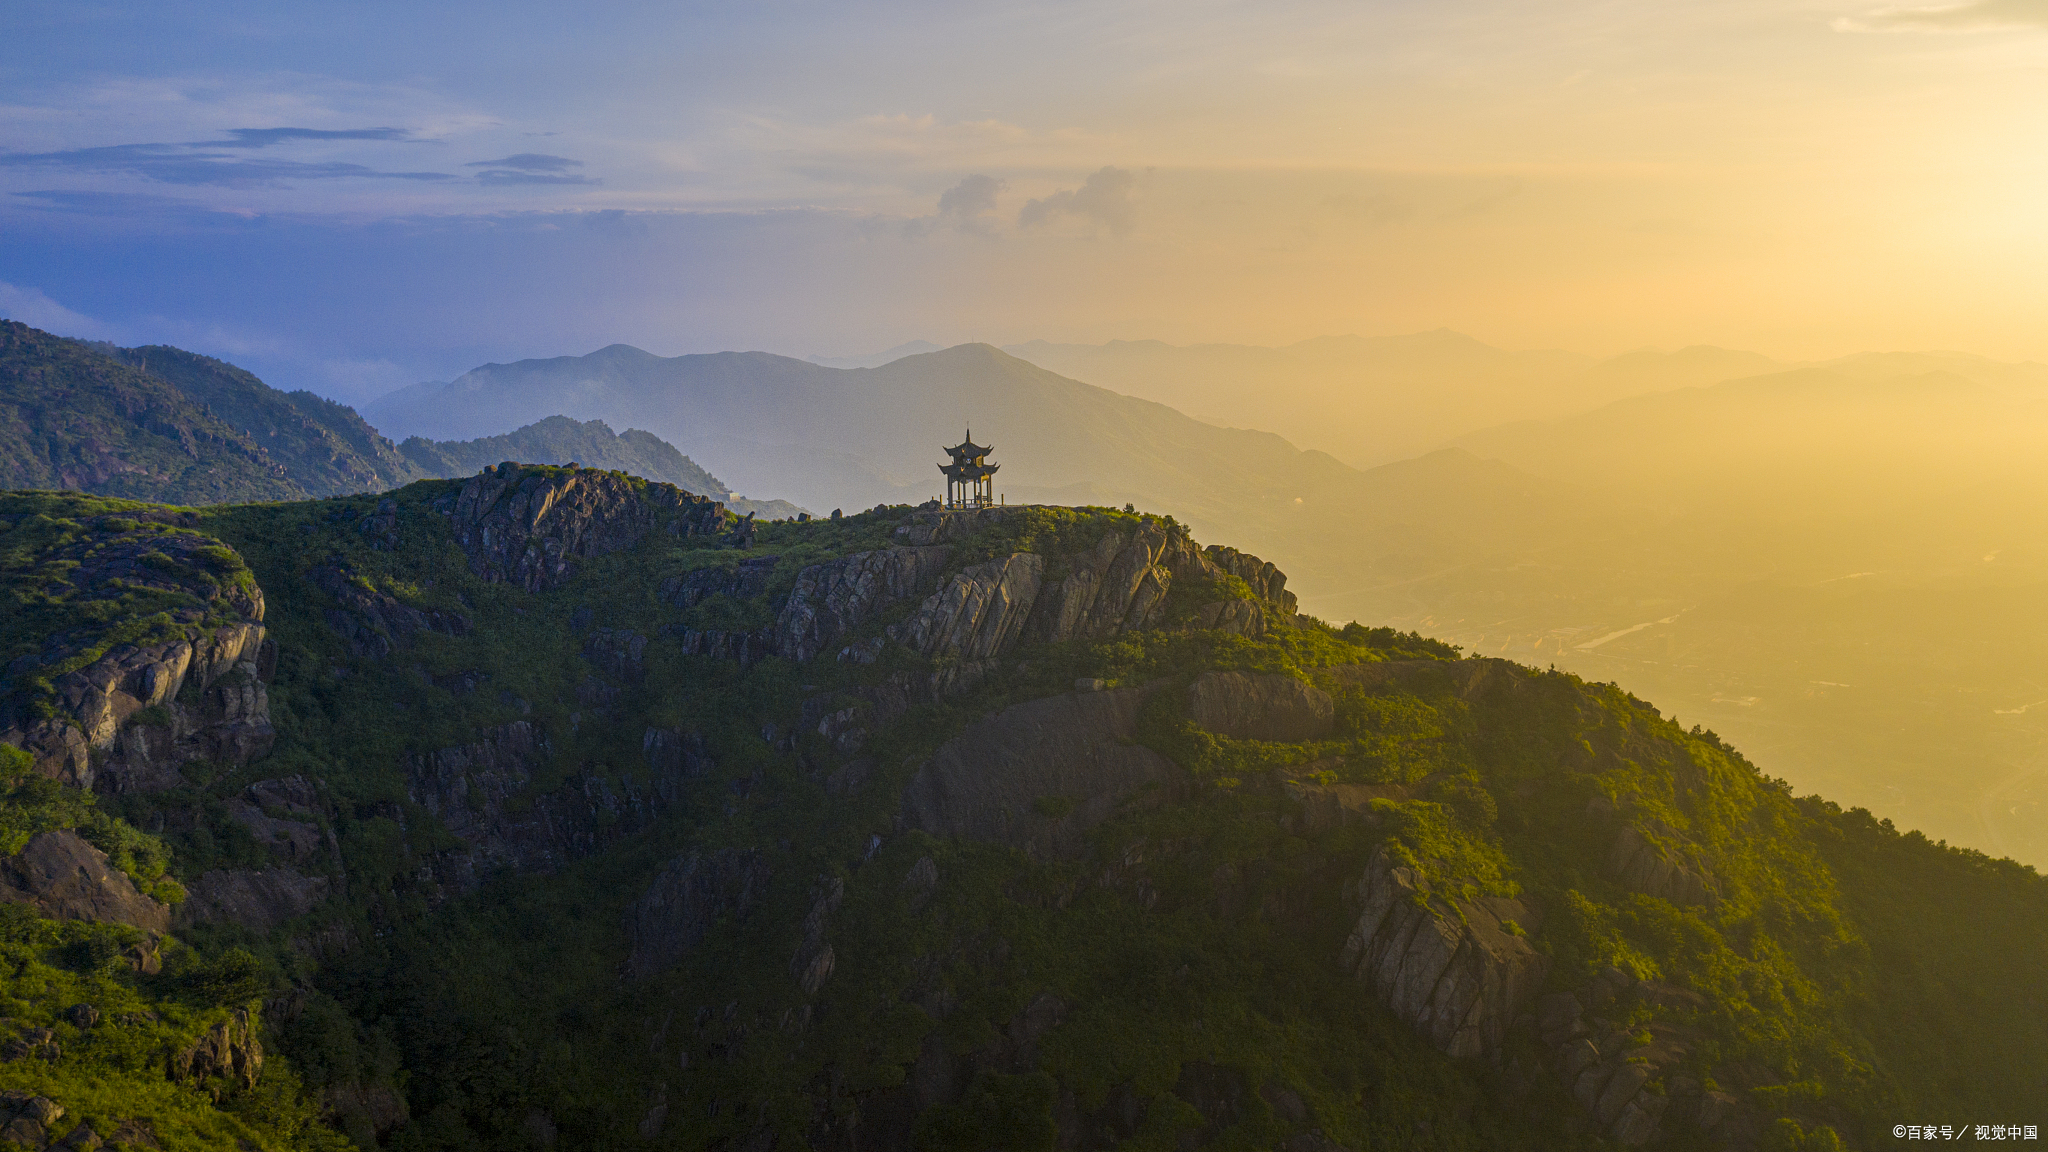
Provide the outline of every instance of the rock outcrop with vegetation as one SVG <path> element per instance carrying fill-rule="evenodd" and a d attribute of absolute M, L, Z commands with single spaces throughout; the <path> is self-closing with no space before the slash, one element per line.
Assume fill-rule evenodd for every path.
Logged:
<path fill-rule="evenodd" d="M 188 511 L 66 493 L 0 496 L 7 674 L 0 827 L 0 1138 L 35 1146 L 781 1149 L 1786 1149 L 1877 1148 L 1902 1116 L 1999 1115 L 2026 1123 L 2048 1094 L 2048 883 L 2029 869 L 1950 848 L 1787 790 L 1709 732 L 1684 730 L 1616 687 L 1478 658 L 1417 636 L 1302 617 L 1277 568 L 1229 548 L 1199 546 L 1173 520 L 1104 509 L 1011 507 L 970 514 L 889 507 L 812 522 L 743 520 L 714 500 L 610 471 L 516 464 L 372 495 Z"/>

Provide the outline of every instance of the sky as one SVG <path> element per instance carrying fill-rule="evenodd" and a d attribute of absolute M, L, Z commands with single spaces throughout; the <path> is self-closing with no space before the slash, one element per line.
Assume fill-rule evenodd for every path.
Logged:
<path fill-rule="evenodd" d="M 1663 0 L 1001 3 L 330 4 L 11 0 L 0 50 L 0 314 L 67 334 L 191 347 L 351 403 L 481 364 L 630 343 L 664 355 L 730 349 L 847 356 L 917 339 L 1286 343 L 1320 335 L 1453 328 L 1502 346 L 1602 353 L 1709 342 L 1791 359 L 1895 348 L 1958 348 L 2007 359 L 2048 358 L 2048 1 L 1668 3 Z"/>

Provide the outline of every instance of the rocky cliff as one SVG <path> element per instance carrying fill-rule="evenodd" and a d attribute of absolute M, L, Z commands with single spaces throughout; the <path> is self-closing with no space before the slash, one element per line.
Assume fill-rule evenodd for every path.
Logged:
<path fill-rule="evenodd" d="M 161 936 L 170 926 L 170 908 L 138 892 L 130 879 L 110 866 L 106 854 L 71 831 L 53 831 L 34 836 L 20 853 L 0 861 L 0 901 L 28 903 L 49 919 L 127 924 Z"/>
<path fill-rule="evenodd" d="M 941 747 L 918 771 L 903 793 L 903 819 L 908 825 L 938 836 L 961 836 L 1009 845 L 1045 859 L 1072 855 L 1082 850 L 1084 833 L 1132 804 L 1160 805 L 1186 793 L 1186 781 L 1165 757 L 1136 743 L 1139 711 L 1157 686 L 1066 694 L 1018 705 L 978 721 Z"/>
<path fill-rule="evenodd" d="M 569 577 L 576 559 L 601 556 L 627 548 L 657 529 L 677 537 L 708 535 L 724 530 L 726 517 L 722 504 L 666 484 L 651 483 L 613 472 L 506 464 L 487 469 L 463 485 L 449 509 L 456 539 L 469 556 L 472 570 L 486 581 L 510 583 L 535 592 L 559 586 Z"/>
<path fill-rule="evenodd" d="M 442 855 L 432 864 L 436 880 L 452 892 L 470 892 L 496 868 L 545 872 L 647 829 L 660 814 L 680 803 L 686 781 L 704 776 L 711 766 L 699 742 L 684 733 L 648 728 L 643 739 L 646 772 L 630 771 L 614 776 L 574 772 L 553 787 L 531 787 L 551 763 L 552 751 L 545 733 L 530 721 L 519 721 L 484 732 L 475 742 L 415 754 L 408 766 L 407 795 L 465 845 L 462 850 Z"/>
<path fill-rule="evenodd" d="M 771 639 L 773 651 L 789 660 L 808 661 L 832 648 L 835 640 L 852 633 L 883 607 L 911 597 L 930 584 L 944 566 L 950 550 L 940 547 L 900 547 L 864 552 L 802 569 L 774 624 Z"/>
<path fill-rule="evenodd" d="M 40 772 L 77 786 L 123 788 L 132 777 L 155 778 L 188 759 L 246 760 L 267 751 L 272 737 L 262 679 L 265 602 L 241 558 L 218 539 L 190 529 L 190 514 L 140 509 L 74 500 L 63 506 L 76 517 L 54 523 L 21 521 L 9 535 L 42 536 L 34 569 L 9 573 L 12 582 L 34 588 L 40 606 L 10 622 L 11 656 L 0 706 L 0 740 L 28 750 Z M 125 725 L 140 715 L 151 732 L 117 744 Z M 52 614 L 67 619 L 71 627 L 21 634 Z M 146 604 L 158 613 L 138 619 L 114 608 L 122 604 L 130 613 Z"/>
<path fill-rule="evenodd" d="M 1363 909 L 1344 946 L 1340 963 L 1368 984 L 1395 1013 L 1446 1054 L 1463 1057 L 1498 1057 L 1518 1011 L 1542 981 L 1546 962 L 1527 940 L 1527 930 L 1541 925 L 1532 907 L 1514 899 L 1479 895 L 1452 897 L 1440 896 L 1421 872 L 1382 848 L 1375 853 L 1354 891 Z"/>

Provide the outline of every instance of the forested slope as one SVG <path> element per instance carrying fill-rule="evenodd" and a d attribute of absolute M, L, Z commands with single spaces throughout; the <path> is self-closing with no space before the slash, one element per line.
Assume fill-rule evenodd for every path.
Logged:
<path fill-rule="evenodd" d="M 1903 1119 L 2039 1124 L 2048 1062 L 2048 884 L 2030 870 L 1941 846 L 1789 792 L 1708 731 L 1683 730 L 1619 689 L 1457 652 L 1420 637 L 1304 618 L 1271 564 L 1194 541 L 1172 520 L 1098 509 L 1014 508 L 965 515 L 886 507 L 831 521 L 746 524 L 712 501 L 611 472 L 515 465 L 371 496 L 188 512 L 44 493 L 0 501 L 7 590 L 26 626 L 8 631 L 5 740 L 28 748 L 21 829 L 104 844 L 132 923 L 124 934 L 36 887 L 25 844 L 4 864 L 21 901 L 12 1028 L 49 1027 L 64 1057 L 0 1064 L 0 1088 L 32 1091 L 103 1128 L 148 1121 L 163 1146 L 201 1147 L 206 1123 L 279 1148 L 323 1139 L 314 1112 L 360 1144 L 407 1148 L 1290 1148 L 1876 1148 Z M 237 1010 L 250 1012 L 267 1057 L 255 1081 L 172 1079 L 163 1060 Z M 78 1029 L 63 1016 L 73 995 L 137 1005 L 160 1019 Z M 160 971 L 91 957 L 153 940 Z M 74 1052 L 143 1053 L 87 1077 Z M 63 933 L 115 932 L 96 953 Z"/>

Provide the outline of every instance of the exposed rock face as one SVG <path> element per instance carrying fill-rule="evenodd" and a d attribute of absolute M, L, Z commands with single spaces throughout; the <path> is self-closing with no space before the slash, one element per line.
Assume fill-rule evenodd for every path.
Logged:
<path fill-rule="evenodd" d="M 1305 764 L 1282 780 L 1282 789 L 1297 807 L 1290 824 L 1300 834 L 1313 835 L 1338 827 L 1355 824 L 1376 825 L 1379 821 L 1372 808 L 1372 801 L 1382 799 L 1396 801 L 1409 799 L 1425 787 L 1427 782 L 1410 785 L 1388 784 L 1371 785 L 1338 783 L 1323 784 L 1305 777 L 1324 768 L 1336 769 L 1344 762 L 1334 757 Z"/>
<path fill-rule="evenodd" d="M 1364 908 L 1342 952 L 1342 964 L 1369 984 L 1384 1003 L 1441 1051 L 1460 1058 L 1497 1055 L 1520 1005 L 1542 980 L 1544 960 L 1524 938 L 1504 930 L 1503 921 L 1533 924 L 1534 912 L 1520 901 L 1498 898 L 1452 899 L 1433 892 L 1426 877 L 1396 863 L 1383 846 L 1375 853 L 1357 887 Z"/>
<path fill-rule="evenodd" d="M 633 944 L 627 968 L 634 979 L 645 979 L 669 969 L 701 941 L 719 917 L 745 918 L 765 892 L 770 873 L 764 856 L 756 849 L 728 848 L 706 853 L 692 853 L 671 862 L 636 903 L 627 918 Z"/>
<path fill-rule="evenodd" d="M 823 877 L 813 885 L 811 906 L 803 925 L 803 939 L 791 961 L 791 970 L 806 995 L 815 995 L 834 971 L 835 964 L 833 948 L 824 940 L 828 919 L 844 899 L 845 882 L 837 877 Z"/>
<path fill-rule="evenodd" d="M 169 929 L 170 908 L 139 893 L 127 876 L 109 867 L 107 855 L 69 830 L 41 833 L 31 839 L 21 853 L 0 862 L 0 900 L 33 904 L 45 918 L 124 923 L 159 935 Z"/>
<path fill-rule="evenodd" d="M 1290 743 L 1328 739 L 1335 729 L 1335 703 L 1327 693 L 1292 677 L 1276 673 L 1208 672 L 1199 677 L 1188 689 L 1188 715 L 1191 720 L 1208 731 L 1228 737 Z"/>
<path fill-rule="evenodd" d="M 358 583 L 354 573 L 346 569 L 322 565 L 308 571 L 308 580 L 335 600 L 337 606 L 324 610 L 324 622 L 347 642 L 353 655 L 364 658 L 380 658 L 409 645 L 416 634 L 431 631 L 453 636 L 467 635 L 473 628 L 470 620 L 458 612 L 439 610 L 428 611 L 408 606 L 391 596 Z"/>
<path fill-rule="evenodd" d="M 268 721 L 267 700 L 256 677 L 256 658 L 264 638 L 260 592 L 249 601 L 252 619 L 199 633 L 196 638 L 146 646 L 119 645 L 91 665 L 55 679 L 53 704 L 72 722 L 34 719 L 0 732 L 0 739 L 23 748 L 35 757 L 40 772 L 79 787 L 92 788 L 97 778 L 92 753 L 112 750 L 123 726 L 137 713 L 152 707 L 176 708 L 179 695 L 191 682 L 203 691 L 239 668 L 254 686 L 188 708 L 183 723 L 161 741 L 165 758 L 177 755 L 170 746 L 182 743 L 201 756 L 213 749 L 248 759 L 266 752 L 274 738 Z"/>
<path fill-rule="evenodd" d="M 469 555 L 472 570 L 487 581 L 511 583 L 535 592 L 558 586 L 568 578 L 575 560 L 605 555 L 627 548 L 657 528 L 681 536 L 713 535 L 723 531 L 725 515 L 722 504 L 666 484 L 640 481 L 615 472 L 526 468 L 515 463 L 486 469 L 466 483 L 455 500 L 451 516 L 457 541 Z"/>
<path fill-rule="evenodd" d="M 1710 906 L 1718 901 L 1718 882 L 1704 860 L 1673 829 L 1655 821 L 1648 832 L 1632 824 L 1622 827 L 1609 858 L 1609 867 L 1622 883 L 1635 891 L 1658 897 L 1680 906 Z"/>
<path fill-rule="evenodd" d="M 772 630 L 736 631 L 709 629 L 703 630 L 672 626 L 682 654 L 735 660 L 748 667 L 774 652 Z"/>
<path fill-rule="evenodd" d="M 639 633 L 623 629 L 599 628 L 586 639 L 582 653 L 591 663 L 617 680 L 636 682 L 644 675 L 644 654 L 647 638 Z"/>
<path fill-rule="evenodd" d="M 685 779 L 703 772 L 709 761 L 678 732 L 647 740 L 651 779 L 578 776 L 517 806 L 508 802 L 523 793 L 552 752 L 544 735 L 532 722 L 520 721 L 486 731 L 477 742 L 413 756 L 409 765 L 409 794 L 469 847 L 466 851 L 442 857 L 433 865 L 437 878 L 457 891 L 472 891 L 493 868 L 509 867 L 522 871 L 546 871 L 646 829 L 658 814 L 679 803 Z"/>
<path fill-rule="evenodd" d="M 775 651 L 790 660 L 807 661 L 832 647 L 834 640 L 858 627 L 878 609 L 890 603 L 909 598 L 928 585 L 944 565 L 950 549 L 943 547 L 896 547 L 854 554 L 803 569 L 773 628 Z"/>
<path fill-rule="evenodd" d="M 244 1089 L 253 1089 L 260 1075 L 264 1054 L 257 1033 L 257 1024 L 248 1009 L 235 1009 L 226 1020 L 219 1022 L 190 1047 L 171 1056 L 168 1070 L 169 1078 L 177 1082 L 200 1081 L 215 1078 L 230 1080 Z"/>
<path fill-rule="evenodd" d="M 1186 786 L 1185 774 L 1162 756 L 1135 743 L 1139 710 L 1154 686 L 1055 696 L 1014 706 L 975 722 L 941 747 L 917 773 L 903 794 L 904 816 L 909 825 L 939 836 L 960 836 L 1009 844 L 1041 857 L 1072 856 L 1083 849 L 1082 834 L 1131 803 L 1159 803 L 1177 797 Z"/>
<path fill-rule="evenodd" d="M 262 808 L 272 808 L 287 812 L 312 814 L 320 811 L 321 805 L 316 787 L 302 776 L 293 775 L 250 784 L 244 794 L 251 802 Z"/>
<path fill-rule="evenodd" d="M 258 649 L 258 660 L 243 660 L 202 689 L 161 705 L 163 724 L 132 721 L 120 729 L 93 777 L 93 788 L 107 794 L 160 791 L 184 783 L 181 767 L 195 758 L 239 766 L 267 755 L 275 741 L 264 679 L 272 644 Z"/>
<path fill-rule="evenodd" d="M 217 539 L 192 531 L 197 518 L 167 508 L 91 518 L 88 530 L 42 559 L 62 574 L 62 587 L 51 590 L 79 602 L 115 601 L 136 592 L 167 596 L 172 604 L 151 636 L 135 643 L 108 644 L 107 630 L 120 621 L 82 616 L 70 628 L 43 637 L 41 650 L 11 659 L 0 679 L 0 740 L 29 751 L 40 773 L 88 790 L 94 786 L 102 761 L 121 758 L 115 741 L 137 711 L 159 708 L 178 712 L 176 730 L 159 736 L 166 757 L 244 759 L 267 752 L 272 736 L 260 685 L 232 701 L 198 699 L 202 693 L 246 664 L 254 668 L 263 649 L 265 597 L 234 552 Z M 60 674 L 58 667 L 84 663 Z"/>
<path fill-rule="evenodd" d="M 964 663 L 991 660 L 1018 638 L 1037 595 L 1044 571 L 1044 558 L 1033 553 L 1017 553 L 963 569 L 942 589 L 925 600 L 914 614 L 889 629 L 890 637 L 928 657 L 948 659 Z"/>
<path fill-rule="evenodd" d="M 1211 545 L 1204 550 L 1203 557 L 1220 570 L 1241 579 L 1259 596 L 1273 602 L 1290 616 L 1298 609 L 1296 597 L 1285 589 L 1287 577 L 1273 564 L 1224 545 Z"/>
<path fill-rule="evenodd" d="M 1198 551 L 1183 529 L 1156 521 L 1105 533 L 1084 550 L 1051 558 L 1020 552 L 962 569 L 883 636 L 839 645 L 882 607 L 923 592 L 946 564 L 949 543 L 969 537 L 980 527 L 1021 510 L 997 508 L 980 510 L 921 509 L 894 533 L 901 546 L 856 554 L 804 569 L 772 626 L 748 632 L 670 627 L 685 654 L 724 657 L 751 664 L 770 654 L 805 662 L 838 649 L 838 659 L 872 665 L 887 640 L 902 644 L 940 664 L 927 683 L 901 686 L 914 699 L 940 699 L 974 686 L 1018 643 L 1100 639 L 1160 624 L 1175 579 L 1211 582 L 1227 574 L 1211 557 L 1220 558 L 1247 574 L 1250 587 L 1292 610 L 1293 598 L 1284 591 L 1285 576 L 1270 564 L 1231 550 Z M 719 593 L 741 598 L 763 595 L 774 556 L 730 568 L 704 569 L 671 579 L 663 585 L 663 598 L 686 608 Z M 1257 601 L 1230 599 L 1201 606 L 1193 626 L 1257 637 L 1269 628 L 1265 609 Z M 1047 583 L 1048 564 L 1058 577 Z"/>
<path fill-rule="evenodd" d="M 260 931 L 271 930 L 311 911 L 328 894 L 329 882 L 325 877 L 303 875 L 289 869 L 254 870 L 236 869 L 208 871 L 187 888 L 187 899 L 177 907 L 173 922 L 179 927 L 212 922 L 227 922 Z"/>
<path fill-rule="evenodd" d="M 1537 1022 L 1553 1068 L 1566 1088 L 1608 1137 L 1625 1146 L 1639 1146 L 1694 1129 L 1704 1131 L 1719 1144 L 1732 1147 L 1753 1147 L 1765 1120 L 1756 1108 L 1725 1092 L 1710 1090 L 1681 1070 L 1702 1039 L 1689 1028 L 1658 1017 L 1641 1027 L 1624 1027 L 1623 1022 L 1637 1006 L 1645 1004 L 1686 1013 L 1703 1011 L 1707 1004 L 1697 993 L 1660 982 L 1641 981 L 1617 968 L 1608 968 L 1579 990 L 1548 995 L 1537 1004 Z M 1651 1081 L 1663 1081 L 1665 1092 L 1644 1090 Z"/>
<path fill-rule="evenodd" d="M 1202 629 L 1224 631 L 1252 638 L 1262 637 L 1268 629 L 1264 611 L 1257 602 L 1246 600 L 1223 600 L 1204 604 L 1197 611 L 1196 626 Z"/>
<path fill-rule="evenodd" d="M 255 839 L 282 860 L 301 865 L 311 864 L 322 851 L 324 839 L 318 825 L 299 819 L 273 817 L 264 812 L 262 808 L 243 798 L 230 803 L 228 810 L 229 817 L 247 829 Z"/>
<path fill-rule="evenodd" d="M 732 568 L 716 567 L 700 568 L 685 574 L 668 578 L 660 587 L 660 599 L 678 608 L 689 609 L 715 595 L 724 595 L 734 599 L 748 599 L 765 593 L 768 580 L 779 559 L 779 554 L 745 558 Z"/>
<path fill-rule="evenodd" d="M 1040 640 L 1100 639 L 1155 623 L 1177 570 L 1189 574 L 1201 568 L 1200 559 L 1184 536 L 1171 535 L 1163 524 L 1149 523 L 1132 533 L 1108 533 L 1091 549 L 1070 559 L 1067 574 L 1057 583 L 1048 587 L 1031 620 L 1030 637 Z"/>
<path fill-rule="evenodd" d="M 648 728 L 643 735 L 643 753 L 651 770 L 660 778 L 700 778 L 708 774 L 713 764 L 703 739 L 696 733 L 681 729 Z"/>

